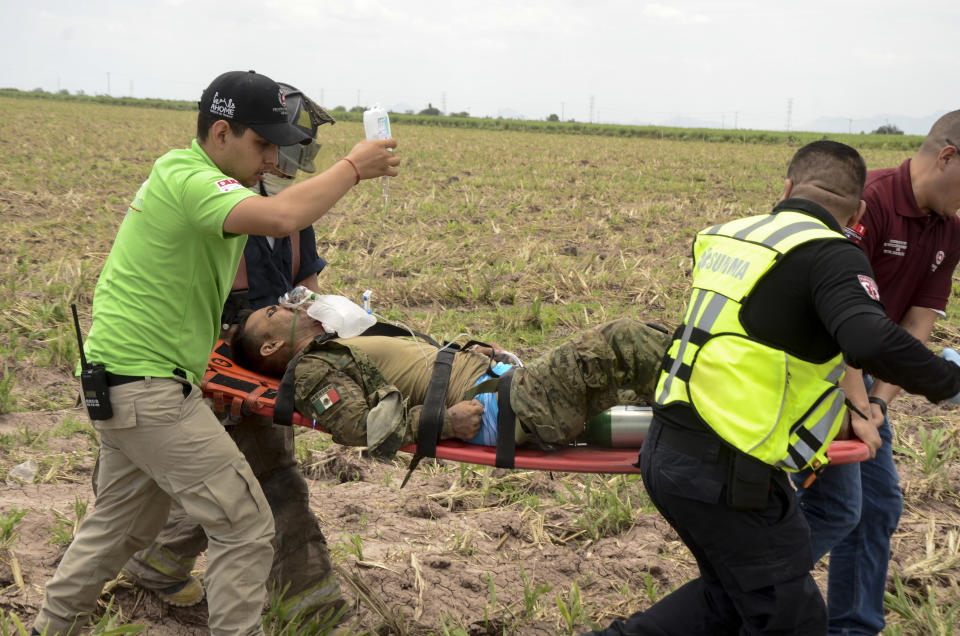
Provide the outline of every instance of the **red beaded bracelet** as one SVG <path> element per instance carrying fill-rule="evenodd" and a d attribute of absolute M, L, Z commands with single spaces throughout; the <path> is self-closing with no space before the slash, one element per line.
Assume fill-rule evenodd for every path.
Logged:
<path fill-rule="evenodd" d="M 356 175 L 355 185 L 359 183 L 361 179 L 359 171 L 357 167 L 354 162 L 350 159 L 346 157 L 340 159 L 349 163 L 352 167 Z"/>

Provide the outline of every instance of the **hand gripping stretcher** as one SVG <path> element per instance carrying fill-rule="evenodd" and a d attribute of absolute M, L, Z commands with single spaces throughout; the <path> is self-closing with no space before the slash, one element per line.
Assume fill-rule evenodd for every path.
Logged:
<path fill-rule="evenodd" d="M 211 355 L 201 385 L 204 396 L 212 400 L 214 411 L 220 416 L 228 415 L 238 423 L 243 416 L 255 414 L 272 418 L 280 380 L 242 368 L 230 359 L 228 343 L 219 340 Z M 520 447 L 515 449 L 514 468 L 564 472 L 603 473 L 640 473 L 637 463 L 639 448 L 609 448 L 592 445 L 576 444 L 549 451 L 526 447 Z M 436 442 L 435 458 L 492 466 L 496 465 L 496 448 L 447 439 Z M 828 451 L 831 464 L 844 464 L 860 462 L 870 457 L 866 444 L 858 440 L 832 441 Z M 294 411 L 292 423 L 306 428 L 320 430 L 314 422 Z M 417 456 L 416 444 L 409 444 L 399 450 Z"/>

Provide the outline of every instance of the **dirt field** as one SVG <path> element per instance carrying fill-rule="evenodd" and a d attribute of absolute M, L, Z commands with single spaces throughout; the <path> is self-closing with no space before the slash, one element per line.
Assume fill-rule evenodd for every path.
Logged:
<path fill-rule="evenodd" d="M 502 504 L 502 496 L 548 499 L 554 491 L 583 486 L 565 475 L 540 472 L 502 471 L 425 461 L 402 491 L 398 487 L 406 471 L 405 463 L 385 464 L 367 460 L 356 450 L 335 446 L 311 453 L 306 472 L 310 475 L 311 501 L 342 571 L 341 579 L 366 627 L 391 626 L 395 634 L 439 634 L 442 625 L 463 627 L 470 634 L 522 633 L 527 634 L 569 633 L 559 622 L 555 595 L 569 602 L 569 590 L 577 583 L 583 596 L 577 629 L 589 628 L 583 618 L 634 611 L 619 599 L 621 586 L 645 584 L 652 593 L 671 589 L 692 574 L 691 560 L 658 514 L 641 514 L 632 528 L 613 537 L 584 541 L 576 524 L 577 507 L 550 503 L 535 510 L 522 503 Z M 35 614 L 45 581 L 51 576 L 65 547 L 51 545 L 49 528 L 56 523 L 55 509 L 69 516 L 76 499 L 94 501 L 89 482 L 94 454 L 76 448 L 87 443 L 75 437 L 61 438 L 53 434 L 67 415 L 80 413 L 68 411 L 0 416 L 0 435 L 15 435 L 27 428 L 49 441 L 43 452 L 72 456 L 70 471 L 59 473 L 57 483 L 37 483 L 14 487 L 0 486 L 5 508 L 30 509 L 17 528 L 19 535 L 12 549 L 25 585 L 20 589 L 8 567 L 0 576 L 0 582 L 6 589 L 0 598 L 0 606 L 28 620 Z M 149 634 L 205 634 L 205 604 L 189 609 L 168 608 L 151 595 L 120 581 L 114 592 L 124 620 L 145 625 Z M 362 555 L 348 537 L 359 537 Z M 489 482 L 503 481 L 498 488 L 489 488 Z"/>
<path fill-rule="evenodd" d="M 795 147 L 440 129 L 396 126 L 404 172 L 392 183 L 387 206 L 378 183 L 362 183 L 316 226 L 321 253 L 330 263 L 320 282 L 353 299 L 373 287 L 375 309 L 420 331 L 448 339 L 462 332 L 501 344 L 526 359 L 582 328 L 623 314 L 676 326 L 689 288 L 690 240 L 697 228 L 770 208 L 780 194 L 782 171 Z M 311 487 L 311 500 L 362 628 L 385 634 L 578 634 L 645 607 L 697 573 L 691 555 L 649 503 L 638 476 L 585 475 L 499 470 L 462 464 L 425 462 L 402 491 L 406 456 L 393 464 L 376 463 L 305 430 L 298 438 L 298 455 Z M 93 288 L 127 204 L 157 155 L 190 142 L 192 113 L 51 102 L 25 109 L 23 100 L 2 98 L 0 107 L 0 215 L 4 228 L 0 254 L 0 634 L 12 632 L 13 616 L 29 624 L 79 518 L 95 504 L 90 484 L 97 437 L 76 402 L 76 344 L 69 303 L 77 303 L 84 331 L 89 327 Z M 903 396 L 890 406 L 906 507 L 892 549 L 885 634 L 955 634 L 960 628 L 959 411 Z M 206 608 L 173 609 L 121 580 L 104 594 L 116 624 L 138 623 L 156 635 L 205 633 Z M 324 130 L 321 166 L 344 154 L 361 134 L 359 125 L 346 122 Z M 930 347 L 960 346 L 955 299 L 933 334 Z M 867 149 L 869 167 L 896 166 L 908 153 Z M 32 459 L 37 468 L 26 484 L 4 484 L 16 467 Z M 825 561 L 814 574 L 825 587 Z M 118 633 L 101 624 L 96 633 Z"/>
<path fill-rule="evenodd" d="M 695 575 L 693 560 L 661 516 L 641 505 L 628 530 L 594 540 L 584 538 L 577 505 L 556 502 L 584 489 L 583 477 L 540 472 L 504 471 L 445 462 L 425 462 L 401 491 L 405 463 L 383 464 L 362 457 L 358 450 L 334 446 L 309 452 L 304 471 L 310 476 L 311 499 L 341 572 L 341 581 L 365 628 L 391 634 L 574 634 L 637 610 Z M 26 620 L 33 618 L 41 600 L 44 582 L 52 575 L 65 546 L 51 544 L 51 529 L 57 525 L 57 511 L 73 519 L 76 500 L 94 502 L 89 480 L 94 458 L 84 431 L 63 438 L 56 433 L 66 419 L 82 416 L 78 409 L 0 415 L 0 435 L 17 437 L 29 430 L 36 438 L 31 447 L 66 458 L 54 481 L 0 488 L 4 512 L 14 508 L 29 510 L 16 529 L 19 535 L 0 567 L 0 607 Z M 944 522 L 956 517 L 956 497 L 944 490 L 945 482 L 936 482 L 907 467 L 902 474 L 909 503 L 895 541 L 893 568 L 907 575 L 907 585 L 926 584 L 935 596 L 954 589 L 957 565 L 956 526 L 944 528 Z M 121 579 L 112 591 L 122 621 L 144 625 L 148 634 L 205 634 L 206 604 L 184 609 L 172 608 Z M 825 582 L 825 563 L 820 563 L 815 574 L 822 587 Z M 642 485 L 636 480 L 628 486 L 642 500 Z M 22 588 L 9 567 L 14 560 L 21 574 Z M 603 477 L 586 478 L 592 488 L 602 487 Z M 945 479 L 958 479 L 958 466 L 952 465 Z M 568 623 L 558 604 L 566 604 L 572 620 Z M 301 440 L 322 435 L 304 430 Z M 902 633 L 948 633 L 913 629 Z M 21 447 L 21 458 L 36 454 Z M 917 411 L 930 409 L 917 402 Z"/>

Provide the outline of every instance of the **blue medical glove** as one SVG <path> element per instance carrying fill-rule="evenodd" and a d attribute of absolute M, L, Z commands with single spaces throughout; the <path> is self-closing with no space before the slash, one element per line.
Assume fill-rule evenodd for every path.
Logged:
<path fill-rule="evenodd" d="M 944 348 L 941 353 L 941 357 L 948 361 L 960 366 L 960 354 L 956 351 L 950 348 Z M 947 401 L 954 404 L 960 405 L 960 393 L 957 394 L 947 400 Z"/>

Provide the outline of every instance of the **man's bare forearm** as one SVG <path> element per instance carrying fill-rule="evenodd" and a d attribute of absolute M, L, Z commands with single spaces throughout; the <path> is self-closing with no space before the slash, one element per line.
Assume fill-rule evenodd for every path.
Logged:
<path fill-rule="evenodd" d="M 224 222 L 223 228 L 226 233 L 271 236 L 285 236 L 310 225 L 331 209 L 359 180 L 388 175 L 393 176 L 398 174 L 397 165 L 400 159 L 388 150 L 396 146 L 396 142 L 390 139 L 359 142 L 345 159 L 336 162 L 322 173 L 294 185 L 272 197 L 250 197 L 238 203 L 230 212 Z"/>

